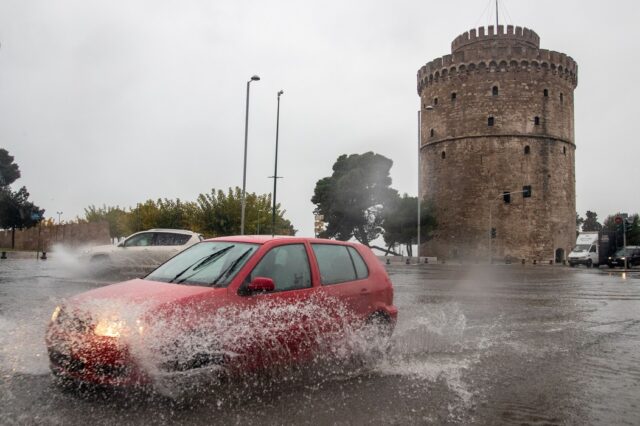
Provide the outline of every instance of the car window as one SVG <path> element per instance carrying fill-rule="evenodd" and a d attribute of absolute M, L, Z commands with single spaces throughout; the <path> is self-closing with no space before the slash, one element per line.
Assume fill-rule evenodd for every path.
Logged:
<path fill-rule="evenodd" d="M 256 244 L 229 242 L 219 242 L 215 241 L 198 243 L 186 249 L 162 265 L 145 277 L 147 280 L 189 285 L 208 285 L 227 286 L 260 246 Z"/>
<path fill-rule="evenodd" d="M 257 277 L 264 277 L 271 278 L 274 282 L 276 291 L 281 291 L 307 288 L 311 287 L 311 278 L 309 262 L 304 244 L 290 244 L 273 248 L 265 255 L 251 273 L 248 279 L 251 281 Z"/>
<path fill-rule="evenodd" d="M 352 281 L 357 279 L 356 269 L 351 256 L 346 246 L 339 245 L 319 244 L 311 244 L 317 260 L 321 278 L 321 284 L 326 285 L 335 284 L 348 281 Z"/>
<path fill-rule="evenodd" d="M 356 270 L 357 278 L 362 279 L 368 277 L 369 273 L 368 269 L 364 261 L 361 256 L 356 249 L 352 247 L 348 247 L 349 254 L 350 254 Z"/>
<path fill-rule="evenodd" d="M 130 247 L 151 246 L 153 239 L 153 233 L 142 233 L 133 236 L 127 239 L 124 244 L 125 247 Z"/>
<path fill-rule="evenodd" d="M 163 232 L 165 233 L 156 233 L 153 245 L 160 246 L 173 246 L 184 245 L 190 240 L 191 236 L 187 234 L 183 234 L 173 233 Z"/>

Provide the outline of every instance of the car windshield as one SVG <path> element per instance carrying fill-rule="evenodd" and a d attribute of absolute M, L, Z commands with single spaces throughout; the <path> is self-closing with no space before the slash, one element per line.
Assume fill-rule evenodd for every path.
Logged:
<path fill-rule="evenodd" d="M 575 247 L 573 251 L 576 252 L 584 252 L 589 250 L 590 246 L 591 245 L 585 244 L 580 244 Z"/>
<path fill-rule="evenodd" d="M 628 256 L 632 254 L 633 250 L 629 248 L 624 249 L 624 247 L 616 252 L 616 256 L 620 257 L 623 256 Z"/>
<path fill-rule="evenodd" d="M 201 242 L 180 253 L 162 265 L 145 277 L 146 280 L 191 285 L 217 286 L 222 287 L 228 285 L 248 259 L 253 255 L 260 245 L 254 244 L 227 242 Z"/>

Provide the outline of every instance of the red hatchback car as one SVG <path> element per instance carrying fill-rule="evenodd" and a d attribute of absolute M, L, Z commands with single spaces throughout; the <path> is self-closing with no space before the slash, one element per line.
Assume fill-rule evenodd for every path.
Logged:
<path fill-rule="evenodd" d="M 359 244 L 320 239 L 289 237 L 241 236 L 210 239 L 197 244 L 175 256 L 145 277 L 92 290 L 73 297 L 54 310 L 46 337 L 51 369 L 56 376 L 73 381 L 113 386 L 154 385 L 159 379 L 168 375 L 197 371 L 243 372 L 312 359 L 319 356 L 343 356 L 372 340 L 372 336 L 360 334 L 362 330 L 374 331 L 376 337 L 387 340 L 395 325 L 398 310 L 393 304 L 392 284 L 383 266 L 368 248 Z"/>

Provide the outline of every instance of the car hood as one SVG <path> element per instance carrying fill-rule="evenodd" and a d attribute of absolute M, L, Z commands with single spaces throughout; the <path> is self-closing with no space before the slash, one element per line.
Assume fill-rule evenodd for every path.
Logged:
<path fill-rule="evenodd" d="M 85 304 L 88 302 L 117 302 L 138 305 L 144 305 L 150 308 L 164 304 L 171 303 L 175 303 L 189 299 L 208 293 L 225 293 L 226 289 L 196 286 L 174 284 L 138 279 L 132 280 L 110 285 L 85 292 L 73 297 L 68 301 L 72 304 Z"/>

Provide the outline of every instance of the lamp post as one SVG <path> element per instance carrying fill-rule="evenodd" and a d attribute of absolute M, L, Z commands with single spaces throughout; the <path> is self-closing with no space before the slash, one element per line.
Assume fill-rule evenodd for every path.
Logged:
<path fill-rule="evenodd" d="M 416 251 L 419 263 L 420 252 L 421 234 L 421 187 L 420 183 L 421 159 L 421 112 L 419 109 L 418 114 L 418 182 L 417 205 L 417 247 Z M 424 108 L 424 110 L 429 111 L 434 110 L 433 106 L 429 105 Z"/>
<path fill-rule="evenodd" d="M 276 205 L 277 183 L 277 179 L 280 178 L 277 174 L 278 158 L 278 150 L 279 128 L 279 119 L 280 101 L 280 97 L 283 93 L 283 90 L 280 90 L 277 94 L 277 110 L 276 133 L 275 156 L 275 162 L 273 179 L 274 181 L 273 197 L 272 220 L 272 236 L 276 235 L 275 234 L 276 214 Z"/>
<path fill-rule="evenodd" d="M 246 104 L 245 127 L 244 150 L 243 177 L 242 197 L 241 204 L 241 235 L 244 235 L 245 216 L 246 198 L 246 180 L 247 158 L 248 132 L 249 105 L 250 83 L 253 81 L 259 81 L 260 77 L 254 74 L 247 83 L 246 94 Z"/>
<path fill-rule="evenodd" d="M 56 211 L 56 213 L 58 216 L 58 225 L 62 224 L 61 223 L 61 215 L 64 213 L 61 211 Z"/>

